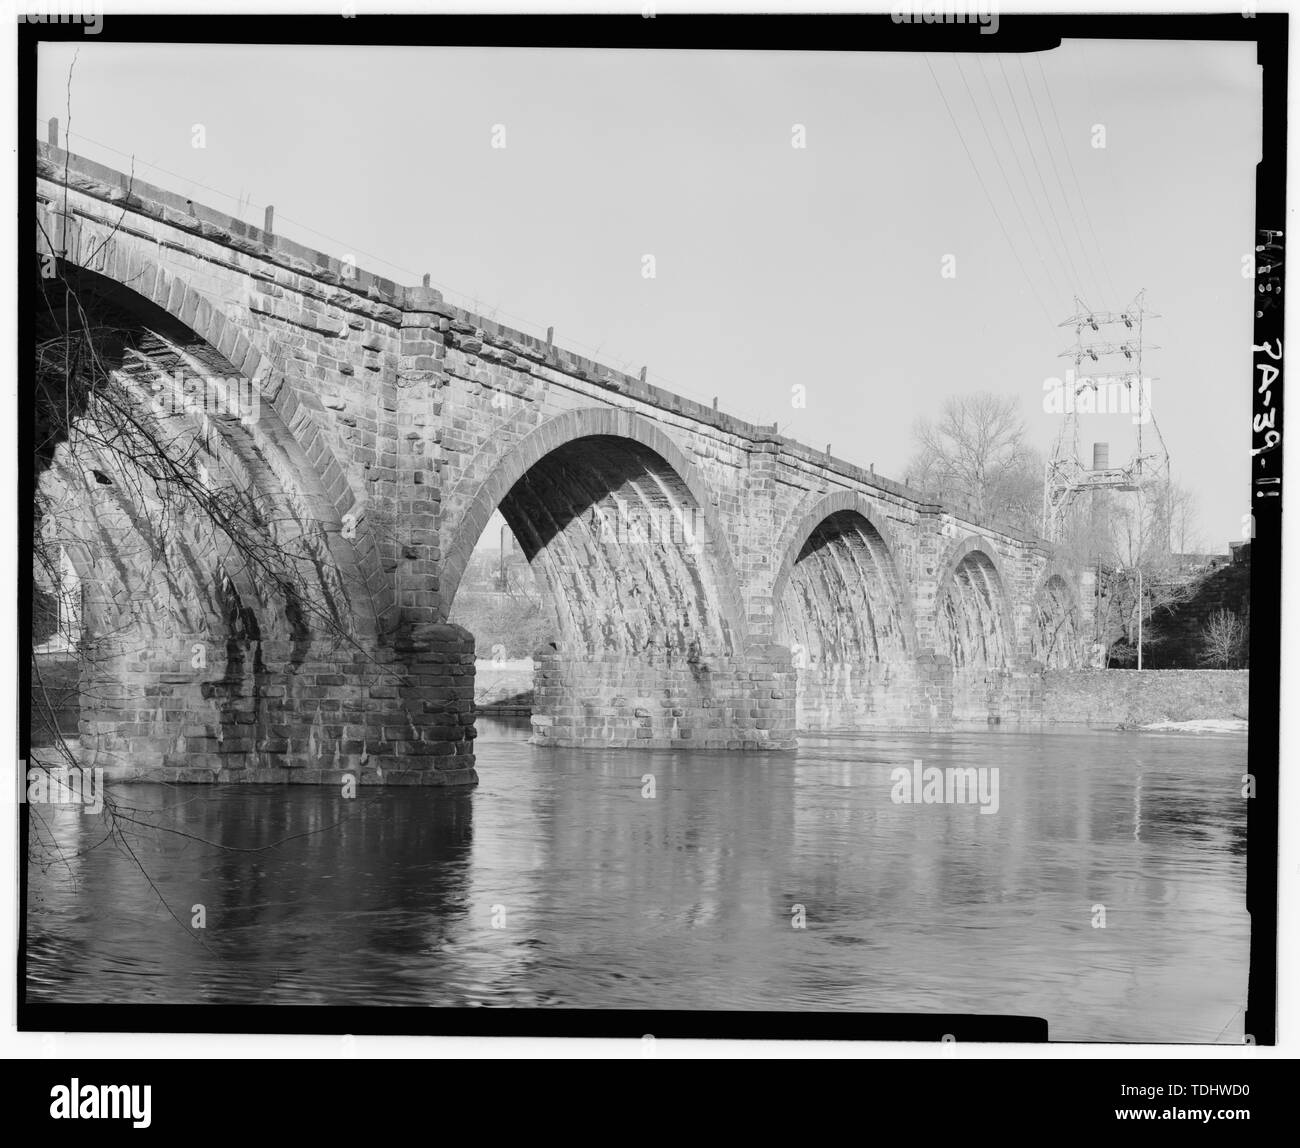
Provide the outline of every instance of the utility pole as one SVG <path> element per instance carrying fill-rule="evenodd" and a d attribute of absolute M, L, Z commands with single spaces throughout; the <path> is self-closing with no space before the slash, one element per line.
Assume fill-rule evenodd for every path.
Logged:
<path fill-rule="evenodd" d="M 1143 668 L 1143 627 L 1144 609 L 1142 568 L 1140 563 L 1137 570 L 1137 600 L 1138 616 L 1137 639 L 1137 668 L 1140 672 Z"/>
<path fill-rule="evenodd" d="M 1137 641 L 1137 669 L 1144 668 L 1144 635 L 1145 489 L 1168 482 L 1169 454 L 1151 406 L 1150 379 L 1143 374 L 1143 351 L 1157 348 L 1145 344 L 1145 319 L 1160 317 L 1146 308 L 1144 288 L 1127 308 L 1118 313 L 1095 311 L 1076 295 L 1076 312 L 1059 325 L 1075 327 L 1075 345 L 1059 355 L 1072 361 L 1076 369 L 1094 364 L 1102 374 L 1071 378 L 1062 397 L 1062 426 L 1045 467 L 1042 521 L 1042 535 L 1052 542 L 1060 541 L 1070 508 L 1081 492 L 1097 493 L 1106 490 L 1135 494 L 1138 519 L 1138 548 L 1131 572 L 1136 575 Z M 1127 463 L 1111 466 L 1109 441 L 1094 443 L 1090 468 L 1079 459 L 1079 414 L 1117 413 L 1126 407 L 1135 428 L 1134 450 Z M 1104 328 L 1119 328 L 1112 337 L 1084 343 L 1084 329 L 1101 335 Z M 1093 529 L 1107 529 L 1107 523 L 1098 522 L 1094 497 Z M 1151 431 L 1143 437 L 1148 423 Z M 1126 393 L 1127 405 L 1120 397 Z"/>
<path fill-rule="evenodd" d="M 1143 515 L 1144 511 L 1141 484 L 1139 484 L 1136 493 L 1136 499 L 1138 511 L 1138 554 L 1137 577 L 1137 604 L 1138 616 L 1137 639 L 1137 668 L 1140 672 L 1143 668 L 1143 637 L 1144 615 L 1143 574 L 1142 564 L 1145 557 L 1145 527 Z"/>
<path fill-rule="evenodd" d="M 1142 373 L 1143 349 L 1159 349 L 1144 346 L 1144 318 L 1158 316 L 1145 308 L 1145 288 L 1126 309 L 1118 313 L 1094 311 L 1076 295 L 1076 313 L 1059 324 L 1076 328 L 1076 344 L 1057 356 L 1071 359 L 1077 369 L 1085 363 L 1117 363 L 1120 355 L 1125 362 L 1099 378 L 1108 385 L 1103 389 L 1097 376 L 1074 378 L 1063 395 L 1063 422 L 1045 469 L 1042 528 L 1044 538 L 1059 542 L 1068 509 L 1081 491 L 1107 489 L 1131 492 L 1168 476 L 1169 455 L 1150 406 L 1149 381 Z M 1134 453 L 1125 465 L 1110 467 L 1108 444 L 1095 444 L 1092 468 L 1085 467 L 1079 457 L 1079 413 L 1103 413 L 1106 400 L 1118 393 L 1114 388 L 1122 381 L 1127 388 L 1129 413 L 1135 418 L 1136 438 Z M 1100 333 L 1104 327 L 1121 325 L 1126 329 L 1116 340 L 1083 343 L 1084 328 Z M 1157 442 L 1149 449 L 1143 438 L 1143 425 L 1149 421 Z"/>

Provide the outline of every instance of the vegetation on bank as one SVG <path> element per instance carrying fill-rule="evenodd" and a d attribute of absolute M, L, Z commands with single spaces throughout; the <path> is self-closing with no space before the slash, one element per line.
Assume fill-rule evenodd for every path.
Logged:
<path fill-rule="evenodd" d="M 457 596 L 449 621 L 470 631 L 475 637 L 477 659 L 499 661 L 533 657 L 534 652 L 555 640 L 555 627 L 550 615 L 538 597 L 522 593 L 462 590 Z"/>
<path fill-rule="evenodd" d="M 1044 676 L 1043 718 L 1047 723 L 1074 723 L 1135 729 L 1159 723 L 1176 723 L 1214 719 L 1241 721 L 1249 719 L 1249 673 L 1244 670 L 1165 669 L 1141 670 L 1101 670 L 1047 671 Z"/>
<path fill-rule="evenodd" d="M 1144 488 L 1141 495 L 1102 488 L 1076 500 L 1066 516 L 1054 551 L 1064 566 L 1092 572 L 1095 591 L 1092 632 L 1086 636 L 1106 667 L 1136 667 L 1140 640 L 1144 668 L 1242 668 L 1249 664 L 1249 546 L 1229 561 L 1200 553 L 1194 497 L 1189 490 L 1167 479 Z M 1017 398 L 987 392 L 948 398 L 937 418 L 918 420 L 913 429 L 914 450 L 904 480 L 976 516 L 1036 536 L 1042 528 L 1044 459 L 1031 447 Z"/>

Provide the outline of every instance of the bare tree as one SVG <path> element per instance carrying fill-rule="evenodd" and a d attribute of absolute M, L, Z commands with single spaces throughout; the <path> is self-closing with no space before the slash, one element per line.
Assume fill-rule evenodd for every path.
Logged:
<path fill-rule="evenodd" d="M 1187 488 L 1178 483 L 1170 482 L 1168 488 L 1168 501 L 1170 544 L 1174 551 L 1181 554 L 1198 553 L 1203 549 L 1203 542 L 1200 536 L 1197 507 L 1194 494 Z"/>
<path fill-rule="evenodd" d="M 1249 624 L 1230 610 L 1220 609 L 1209 617 L 1203 636 L 1203 647 L 1199 659 L 1202 664 L 1216 668 L 1238 668 L 1245 664 L 1249 635 Z"/>
<path fill-rule="evenodd" d="M 939 420 L 919 419 L 912 432 L 917 447 L 904 475 L 908 483 L 937 493 L 941 497 L 966 503 L 980 518 L 995 518 L 1037 534 L 1042 494 L 1042 459 L 1038 452 L 1027 446 L 1025 428 L 1017 400 L 985 391 L 969 396 L 953 396 L 945 401 Z"/>

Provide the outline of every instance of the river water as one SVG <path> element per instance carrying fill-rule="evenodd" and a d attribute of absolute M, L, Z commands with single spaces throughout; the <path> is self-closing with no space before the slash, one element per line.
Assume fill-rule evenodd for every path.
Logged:
<path fill-rule="evenodd" d="M 1033 731 L 803 736 L 798 754 L 563 750 L 530 747 L 526 722 L 481 721 L 475 791 L 363 791 L 354 801 L 315 787 L 110 787 L 118 835 L 105 838 L 110 820 L 64 807 L 38 807 L 62 860 L 43 848 L 29 867 L 27 1000 L 34 1002 L 307 1004 L 933 1012 L 1045 1016 L 1052 1040 L 1242 1042 L 1249 942 L 1245 895 L 1245 735 Z M 969 803 L 898 803 L 894 771 L 920 759 L 928 766 L 997 769 L 997 812 Z"/>

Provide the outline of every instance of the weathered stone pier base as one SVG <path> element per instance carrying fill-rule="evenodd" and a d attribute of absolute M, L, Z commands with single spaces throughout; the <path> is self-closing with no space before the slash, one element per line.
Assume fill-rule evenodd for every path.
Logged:
<path fill-rule="evenodd" d="M 946 729 L 956 725 L 1040 722 L 1043 710 L 1041 673 L 1033 669 L 1010 670 L 987 667 L 953 668 L 951 658 L 925 652 L 914 661 L 891 664 L 812 666 L 799 671 L 796 729 L 802 732 L 847 732 L 879 728 Z"/>
<path fill-rule="evenodd" d="M 932 714 L 921 686 L 921 677 L 915 664 L 909 661 L 891 664 L 872 662 L 808 666 L 799 671 L 797 706 L 797 729 L 812 731 L 848 730 L 877 727 L 926 725 L 938 720 L 938 713 Z"/>
<path fill-rule="evenodd" d="M 533 741 L 536 745 L 664 749 L 795 749 L 795 677 L 788 651 L 769 645 L 747 658 L 712 658 L 697 663 L 641 661 L 614 657 L 571 661 L 553 650 L 536 655 Z"/>
<path fill-rule="evenodd" d="M 1013 724 L 1041 721 L 1043 712 L 1042 673 L 1024 669 L 963 668 L 953 671 L 952 688 L 952 718 L 954 723 Z"/>
<path fill-rule="evenodd" d="M 450 624 L 413 627 L 390 647 L 352 648 L 338 642 L 227 640 L 217 643 L 204 634 L 101 642 L 83 659 L 80 734 L 82 766 L 102 766 L 113 779 L 212 782 L 342 784 L 349 775 L 359 784 L 453 785 L 474 783 L 474 642 L 469 632 Z"/>

